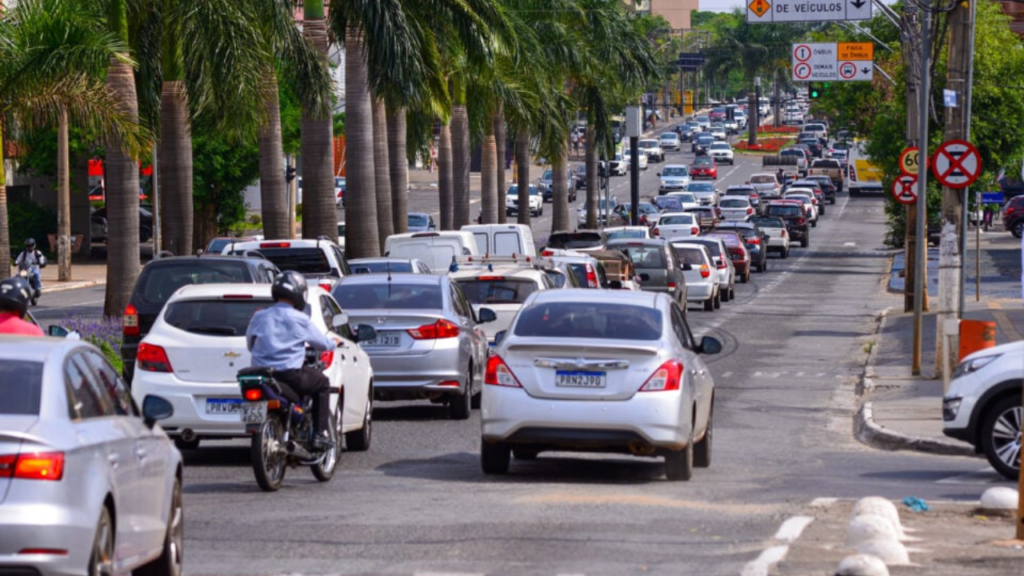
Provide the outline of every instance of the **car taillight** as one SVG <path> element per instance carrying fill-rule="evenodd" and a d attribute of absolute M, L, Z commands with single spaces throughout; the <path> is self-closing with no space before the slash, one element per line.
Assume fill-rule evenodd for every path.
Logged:
<path fill-rule="evenodd" d="M 679 390 L 681 386 L 682 375 L 684 368 L 683 364 L 677 361 L 671 360 L 661 365 L 648 379 L 639 390 L 640 392 L 657 391 L 666 391 Z"/>
<path fill-rule="evenodd" d="M 321 283 L 320 282 L 319 287 L 328 292 L 332 291 L 332 285 L 329 283 Z"/>
<path fill-rule="evenodd" d="M 710 270 L 708 266 L 703 264 L 702 264 L 700 268 L 700 273 L 702 278 L 708 278 L 710 275 Z"/>
<path fill-rule="evenodd" d="M 797 225 L 804 225 L 805 223 L 805 218 L 801 217 L 797 219 Z"/>
<path fill-rule="evenodd" d="M 787 236 L 787 232 L 785 228 L 784 227 L 781 231 L 780 237 L 784 238 Z"/>
<path fill-rule="evenodd" d="M 138 313 L 137 309 L 132 304 L 128 304 L 125 309 L 122 320 L 123 332 L 123 336 L 140 336 L 140 331 Z"/>
<path fill-rule="evenodd" d="M 136 358 L 136 364 L 139 369 L 152 372 L 164 372 L 168 373 L 173 372 L 170 362 L 163 347 L 147 343 L 143 343 L 139 345 Z"/>
<path fill-rule="evenodd" d="M 334 357 L 334 351 L 324 351 L 320 353 L 320 362 L 324 365 L 325 369 L 331 367 L 333 363 Z"/>
<path fill-rule="evenodd" d="M 700 231 L 698 226 L 693 226 L 690 231 L 692 235 L 698 235 Z"/>
<path fill-rule="evenodd" d="M 652 229 L 652 234 L 654 237 L 658 237 L 660 234 L 660 229 L 656 227 Z"/>
<path fill-rule="evenodd" d="M 549 257 L 553 255 L 555 253 L 551 250 L 543 250 L 541 254 L 541 255 L 545 257 Z"/>
<path fill-rule="evenodd" d="M 407 330 L 411 337 L 417 340 L 440 339 L 450 338 L 459 336 L 460 329 L 456 325 L 445 319 L 439 319 L 436 323 L 430 324 Z"/>
<path fill-rule="evenodd" d="M 673 282 L 668 282 L 667 285 L 667 287 L 669 291 L 673 291 L 677 288 L 677 284 Z"/>
<path fill-rule="evenodd" d="M 484 381 L 485 385 L 491 385 L 520 388 L 522 387 L 507 365 L 500 356 L 493 355 L 488 358 Z"/>
<path fill-rule="evenodd" d="M 1009 215 L 1013 213 L 1015 210 L 1015 208 L 1011 206 L 1007 206 L 1005 210 L 1005 215 Z"/>
<path fill-rule="evenodd" d="M 754 213 L 754 211 L 752 207 L 746 210 L 746 214 L 750 215 Z"/>
<path fill-rule="evenodd" d="M 586 275 L 588 287 L 593 288 L 597 288 L 598 284 L 596 272 L 592 265 L 588 264 L 586 266 L 587 271 Z"/>
<path fill-rule="evenodd" d="M 254 402 L 263 400 L 263 392 L 261 388 L 249 388 L 244 391 L 243 396 L 246 401 Z"/>
<path fill-rule="evenodd" d="M 62 479 L 64 463 L 64 454 L 60 452 L 50 452 L 46 453 L 28 453 L 0 456 L 0 478 L 9 478 L 29 480 L 43 480 L 58 481 Z"/>
<path fill-rule="evenodd" d="M 756 237 L 748 239 L 748 243 L 751 244 L 756 245 L 760 245 L 760 239 Z"/>
<path fill-rule="evenodd" d="M 751 193 L 750 198 L 753 200 L 759 200 L 760 196 L 756 193 Z"/>

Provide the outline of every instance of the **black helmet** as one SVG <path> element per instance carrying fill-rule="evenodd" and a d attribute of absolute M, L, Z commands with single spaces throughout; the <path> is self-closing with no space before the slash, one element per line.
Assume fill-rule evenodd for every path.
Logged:
<path fill-rule="evenodd" d="M 26 249 L 30 249 L 30 250 L 35 248 L 36 244 L 35 240 L 32 238 L 28 238 L 25 242 L 24 244 Z"/>
<path fill-rule="evenodd" d="M 276 300 L 286 299 L 290 301 L 297 310 L 304 311 L 306 303 L 307 288 L 307 284 L 304 276 L 297 272 L 289 270 L 279 274 L 274 281 L 272 287 L 272 297 Z"/>
<path fill-rule="evenodd" d="M 32 289 L 28 280 L 20 276 L 16 276 L 2 281 L 0 281 L 0 310 L 10 311 L 17 313 L 19 317 L 23 318 L 28 310 L 29 303 L 31 299 Z"/>

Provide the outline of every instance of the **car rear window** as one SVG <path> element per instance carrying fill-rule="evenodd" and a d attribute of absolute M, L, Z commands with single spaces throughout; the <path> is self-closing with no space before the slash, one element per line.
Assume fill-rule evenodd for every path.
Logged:
<path fill-rule="evenodd" d="M 723 240 L 724 243 L 728 246 L 739 246 L 740 242 L 739 238 L 735 235 L 731 234 L 708 234 L 707 236 Z"/>
<path fill-rule="evenodd" d="M 770 175 L 754 175 L 751 179 L 751 183 L 759 184 L 776 183 L 775 177 Z"/>
<path fill-rule="evenodd" d="M 603 242 L 601 235 L 597 233 L 573 233 L 571 234 L 553 234 L 549 239 L 547 247 L 553 249 L 563 249 L 568 250 L 580 248 L 589 248 L 601 246 Z"/>
<path fill-rule="evenodd" d="M 252 317 L 255 312 L 273 305 L 273 301 L 266 299 L 245 299 L 231 300 L 212 299 L 208 300 L 181 300 L 168 304 L 163 315 L 164 322 L 173 327 L 190 333 L 226 337 L 245 335 Z"/>
<path fill-rule="evenodd" d="M 794 206 L 768 206 L 767 214 L 771 216 L 790 217 L 802 216 L 802 211 L 800 207 Z"/>
<path fill-rule="evenodd" d="M 536 282 L 524 279 L 503 278 L 497 279 L 469 279 L 456 281 L 472 304 L 522 304 L 528 296 L 539 289 Z"/>
<path fill-rule="evenodd" d="M 197 258 L 149 265 L 145 268 L 139 278 L 135 291 L 138 301 L 145 304 L 164 304 L 176 290 L 186 285 L 218 283 L 251 283 L 252 279 L 247 265 L 242 261 L 214 261 Z"/>
<path fill-rule="evenodd" d="M 353 274 L 386 273 L 390 272 L 393 273 L 412 272 L 412 267 L 411 262 L 404 261 L 394 262 L 377 262 L 353 263 L 349 262 Z"/>
<path fill-rule="evenodd" d="M 422 227 L 427 226 L 429 221 L 427 215 L 417 214 L 409 214 L 407 217 L 407 221 L 409 226 Z"/>
<path fill-rule="evenodd" d="M 0 415 L 39 415 L 41 400 L 43 363 L 39 362 L 9 359 L 0 359 L 0 398 L 4 398 L 0 405 Z"/>
<path fill-rule="evenodd" d="M 372 284 L 340 284 L 335 287 L 332 294 L 343 309 L 442 309 L 443 301 L 441 287 L 436 284 L 404 284 L 396 282 L 383 282 Z"/>
<path fill-rule="evenodd" d="M 705 264 L 702 252 L 699 248 L 685 247 L 674 247 L 675 252 L 680 262 L 684 264 L 690 264 L 695 266 L 699 266 Z"/>
<path fill-rule="evenodd" d="M 755 220 L 757 225 L 763 228 L 781 228 L 785 227 L 783 220 L 779 218 L 770 218 L 762 217 Z"/>
<path fill-rule="evenodd" d="M 725 208 L 743 208 L 748 207 L 749 203 L 746 199 L 740 198 L 723 198 L 720 202 L 720 207 Z"/>
<path fill-rule="evenodd" d="M 654 308 L 610 303 L 551 302 L 538 304 L 526 308 L 520 313 L 514 329 L 514 335 L 528 337 L 567 338 L 582 338 L 650 341 L 660 339 L 662 334 L 662 316 L 660 311 Z"/>
<path fill-rule="evenodd" d="M 631 229 L 629 230 L 622 230 L 607 232 L 609 240 L 620 239 L 643 239 L 647 237 L 645 230 Z"/>
<path fill-rule="evenodd" d="M 324 250 L 314 247 L 308 248 L 262 248 L 257 250 L 281 270 L 292 270 L 304 274 L 327 274 L 331 272 L 330 263 Z"/>
<path fill-rule="evenodd" d="M 659 225 L 686 225 L 693 224 L 694 220 L 694 216 L 690 214 L 683 215 L 675 215 L 662 217 L 659 221 Z"/>
<path fill-rule="evenodd" d="M 667 267 L 664 248 L 658 245 L 623 245 L 614 247 L 622 251 L 628 255 L 633 262 L 635 267 L 639 269 L 654 269 Z"/>
<path fill-rule="evenodd" d="M 546 270 L 544 271 L 547 276 L 552 282 L 556 288 L 564 288 L 568 280 L 567 276 L 563 273 L 559 271 L 553 270 Z"/>
<path fill-rule="evenodd" d="M 698 242 L 706 248 L 708 252 L 713 258 L 719 256 L 721 252 L 721 247 L 719 243 L 715 242 Z"/>

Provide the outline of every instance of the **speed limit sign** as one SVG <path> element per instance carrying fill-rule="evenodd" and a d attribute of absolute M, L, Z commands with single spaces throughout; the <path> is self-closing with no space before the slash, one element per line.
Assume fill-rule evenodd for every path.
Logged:
<path fill-rule="evenodd" d="M 902 151 L 899 160 L 899 166 L 902 173 L 906 175 L 914 176 L 916 177 L 919 173 L 920 154 L 917 147 L 908 147 Z"/>

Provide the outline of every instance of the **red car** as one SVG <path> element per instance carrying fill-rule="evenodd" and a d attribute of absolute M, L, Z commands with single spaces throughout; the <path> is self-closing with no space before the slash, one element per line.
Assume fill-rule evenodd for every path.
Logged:
<path fill-rule="evenodd" d="M 709 156 L 700 156 L 696 158 L 691 166 L 690 175 L 692 179 L 705 178 L 716 180 L 718 175 L 717 165 L 714 159 Z"/>

